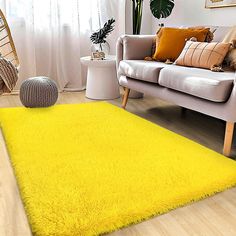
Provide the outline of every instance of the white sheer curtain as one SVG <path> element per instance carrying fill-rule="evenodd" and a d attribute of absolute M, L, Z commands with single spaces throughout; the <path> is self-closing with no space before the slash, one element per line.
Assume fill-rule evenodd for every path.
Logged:
<path fill-rule="evenodd" d="M 89 39 L 91 32 L 99 28 L 99 16 L 98 12 L 100 12 L 100 19 L 102 24 L 113 16 L 116 20 L 116 26 L 115 30 L 109 39 L 111 47 L 111 53 L 115 54 L 115 43 L 119 35 L 125 33 L 125 0 L 0 0 L 0 6 L 6 15 L 12 31 L 13 36 L 20 59 L 21 68 L 20 69 L 20 78 L 17 89 L 23 80 L 29 77 L 43 75 L 48 76 L 56 81 L 61 90 L 82 90 L 85 85 L 85 78 L 82 74 L 82 69 L 80 63 L 80 56 L 89 55 L 91 43 Z"/>

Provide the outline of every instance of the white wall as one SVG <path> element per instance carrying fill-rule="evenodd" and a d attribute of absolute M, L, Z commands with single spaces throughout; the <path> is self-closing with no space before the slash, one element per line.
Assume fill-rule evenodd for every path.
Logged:
<path fill-rule="evenodd" d="M 229 26 L 236 25 L 236 7 L 219 8 L 211 9 L 205 9 L 205 0 L 175 0 L 175 8 L 174 8 L 171 16 L 165 19 L 159 20 L 153 18 L 153 27 L 152 32 L 155 33 L 157 28 L 158 23 L 164 22 L 166 26 L 175 26 L 204 25 L 225 26 Z"/>

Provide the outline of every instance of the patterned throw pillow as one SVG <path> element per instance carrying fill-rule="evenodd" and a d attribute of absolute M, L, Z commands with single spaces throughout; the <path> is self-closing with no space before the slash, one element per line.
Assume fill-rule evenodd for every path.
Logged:
<path fill-rule="evenodd" d="M 213 43 L 199 42 L 187 41 L 185 46 L 182 52 L 178 58 L 175 63 L 178 65 L 191 67 L 195 67 L 208 69 L 212 69 L 221 65 L 225 57 L 228 52 L 231 45 L 230 43 Z"/>

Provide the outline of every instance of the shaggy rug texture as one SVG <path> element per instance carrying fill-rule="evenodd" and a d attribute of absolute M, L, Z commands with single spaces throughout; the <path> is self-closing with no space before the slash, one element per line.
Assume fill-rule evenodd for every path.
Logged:
<path fill-rule="evenodd" d="M 87 236 L 104 234 L 157 215 L 162 214 L 191 202 L 196 201 L 236 185 L 236 162 L 198 144 L 112 105 L 102 102 L 85 104 L 73 105 L 60 105 L 49 108 L 37 109 L 15 108 L 0 109 L 0 122 L 26 211 L 34 235 L 41 236 Z"/>

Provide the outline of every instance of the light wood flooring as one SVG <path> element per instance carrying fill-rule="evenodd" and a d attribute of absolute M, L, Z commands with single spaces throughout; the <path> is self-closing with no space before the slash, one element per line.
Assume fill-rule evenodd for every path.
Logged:
<path fill-rule="evenodd" d="M 162 215 L 141 223 L 110 234 L 110 236 L 190 236 L 194 235 L 199 236 L 236 236 L 236 188 L 218 194 L 215 196 L 173 211 L 167 214 Z M 223 146 L 223 141 L 225 122 L 188 110 L 184 113 L 181 108 L 164 102 L 152 97 L 147 96 L 143 99 L 130 99 L 127 106 L 127 110 L 153 122 L 199 143 L 220 153 Z M 23 207 L 20 199 L 19 194 L 2 136 L 0 134 L 0 236 L 27 236 L 31 235 Z M 84 92 L 76 93 L 62 93 L 59 98 L 58 103 L 72 103 L 91 102 L 91 100 L 85 98 Z M 10 107 L 21 106 L 18 95 L 13 95 L 9 96 L 0 96 L 0 107 Z M 121 106 L 121 100 L 117 99 L 110 102 L 118 106 Z M 236 150 L 233 146 L 232 158 L 236 158 Z"/>

